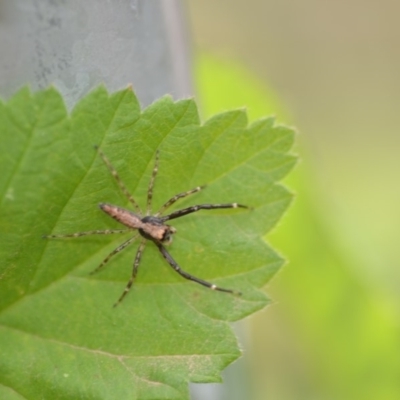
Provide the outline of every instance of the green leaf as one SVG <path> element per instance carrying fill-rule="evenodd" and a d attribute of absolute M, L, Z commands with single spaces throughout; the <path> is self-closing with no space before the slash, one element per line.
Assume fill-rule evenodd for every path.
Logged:
<path fill-rule="evenodd" d="M 0 256 L 3 261 L 0 266 L 0 393 L 2 398 L 50 399 L 183 399 L 188 398 L 187 382 L 220 382 L 220 371 L 241 354 L 229 323 L 260 309 L 268 303 L 268 297 L 260 290 L 282 265 L 282 259 L 261 239 L 277 222 L 291 200 L 291 194 L 277 183 L 294 165 L 295 158 L 288 154 L 294 135 L 292 130 L 281 126 L 274 127 L 272 119 L 261 119 L 249 126 L 244 110 L 228 111 L 200 124 L 195 103 L 192 99 L 175 102 L 167 96 L 142 111 L 131 88 L 112 94 L 100 87 L 79 102 L 69 116 L 59 93 L 53 88 L 33 94 L 24 88 L 6 103 L 0 103 Z M 127 207 L 129 203 L 93 147 L 96 143 L 106 154 L 143 210 L 146 205 L 146 195 L 156 150 L 160 150 L 160 164 L 153 197 L 153 212 L 174 195 L 200 185 L 208 184 L 206 189 L 180 201 L 172 210 L 195 204 L 239 202 L 251 206 L 251 210 L 242 209 L 202 211 L 172 221 L 178 232 L 168 250 L 183 269 L 198 277 L 244 293 L 241 297 L 210 290 L 180 277 L 165 261 L 152 243 L 147 243 L 136 281 L 130 293 L 117 308 L 112 308 L 130 278 L 135 251 L 135 244 L 115 256 L 99 274 L 88 275 L 114 249 L 130 235 L 96 235 L 70 239 L 44 240 L 41 235 L 122 227 L 98 208 L 98 203 L 105 202 Z"/>

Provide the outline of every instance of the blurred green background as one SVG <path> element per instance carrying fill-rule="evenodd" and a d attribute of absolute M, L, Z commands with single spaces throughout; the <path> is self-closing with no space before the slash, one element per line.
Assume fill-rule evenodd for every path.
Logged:
<path fill-rule="evenodd" d="M 284 183 L 297 193 L 295 203 L 268 239 L 289 261 L 267 289 L 276 303 L 248 320 L 250 338 L 245 350 L 245 362 L 251 366 L 249 377 L 252 399 L 297 399 L 400 399 L 400 177 L 400 131 L 398 121 L 400 110 L 400 3 L 388 0 L 323 2 L 310 0 L 299 2 L 264 0 L 190 0 L 187 5 L 195 51 L 196 86 L 204 118 L 230 107 L 247 106 L 250 120 L 273 113 L 280 122 L 296 126 L 299 131 L 296 151 L 301 157 L 300 164 Z"/>

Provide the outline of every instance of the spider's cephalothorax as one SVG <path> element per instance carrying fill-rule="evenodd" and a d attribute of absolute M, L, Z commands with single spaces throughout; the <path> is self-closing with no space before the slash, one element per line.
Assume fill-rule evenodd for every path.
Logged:
<path fill-rule="evenodd" d="M 221 204 L 202 204 L 189 207 L 175 211 L 167 215 L 161 216 L 170 206 L 180 199 L 202 190 L 205 186 L 199 186 L 189 191 L 177 194 L 166 202 L 155 215 L 151 215 L 151 206 L 154 183 L 158 170 L 158 150 L 156 154 L 155 163 L 149 185 L 147 195 L 147 208 L 145 217 L 140 208 L 127 189 L 121 180 L 117 172 L 103 153 L 96 147 L 100 156 L 117 182 L 118 186 L 134 207 L 135 212 L 107 203 L 102 203 L 99 205 L 102 210 L 120 223 L 126 226 L 129 229 L 115 230 L 95 230 L 70 234 L 52 235 L 44 236 L 44 238 L 58 238 L 77 237 L 95 234 L 110 234 L 123 233 L 135 230 L 139 232 L 141 239 L 133 265 L 133 269 L 131 277 L 124 291 L 114 306 L 117 306 L 124 298 L 129 291 L 135 279 L 143 251 L 147 240 L 152 241 L 157 247 L 164 258 L 176 272 L 186 279 L 191 280 L 211 289 L 224 292 L 240 295 L 240 292 L 229 289 L 225 289 L 191 275 L 180 268 L 180 267 L 171 256 L 163 245 L 172 243 L 172 236 L 177 230 L 164 222 L 201 210 L 205 210 L 229 208 L 248 208 L 247 206 L 237 203 Z M 99 271 L 109 260 L 113 256 L 121 251 L 137 239 L 137 234 L 124 242 L 110 253 L 92 273 Z"/>

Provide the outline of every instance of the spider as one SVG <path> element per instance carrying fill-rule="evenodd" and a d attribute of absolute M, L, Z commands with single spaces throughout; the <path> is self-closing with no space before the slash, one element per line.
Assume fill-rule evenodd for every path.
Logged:
<path fill-rule="evenodd" d="M 147 204 L 146 215 L 143 214 L 139 206 L 122 181 L 117 172 L 103 152 L 96 146 L 94 146 L 121 190 L 135 209 L 134 212 L 112 204 L 104 203 L 99 204 L 100 209 L 128 228 L 115 230 L 117 229 L 94 230 L 69 234 L 55 234 L 42 236 L 47 239 L 68 238 L 73 238 L 90 235 L 125 233 L 135 230 L 139 232 L 121 244 L 110 253 L 91 274 L 96 273 L 105 266 L 112 257 L 123 250 L 131 244 L 139 237 L 141 238 L 133 264 L 132 274 L 122 294 L 114 305 L 114 307 L 120 304 L 130 290 L 135 280 L 142 255 L 147 241 L 153 242 L 169 265 L 184 278 L 193 281 L 210 289 L 237 295 L 241 295 L 239 291 L 223 288 L 196 277 L 181 269 L 181 268 L 168 252 L 164 246 L 171 243 L 176 229 L 165 222 L 202 210 L 237 208 L 250 208 L 239 203 L 221 204 L 202 204 L 192 206 L 175 211 L 167 215 L 161 215 L 178 200 L 202 190 L 206 186 L 199 186 L 188 191 L 177 194 L 168 200 L 155 214 L 151 216 L 151 206 L 155 179 L 158 171 L 159 159 L 159 150 L 155 156 L 155 162 L 147 193 Z"/>

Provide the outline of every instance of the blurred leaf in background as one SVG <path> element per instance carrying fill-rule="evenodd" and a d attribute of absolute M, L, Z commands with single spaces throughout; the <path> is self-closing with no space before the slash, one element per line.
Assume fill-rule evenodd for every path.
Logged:
<path fill-rule="evenodd" d="M 375 285 L 367 271 L 363 273 L 362 257 L 355 257 L 363 248 L 345 248 L 342 234 L 348 236 L 348 225 L 341 215 L 332 215 L 336 210 L 328 200 L 314 178 L 316 171 L 307 156 L 307 142 L 299 134 L 302 162 L 285 182 L 297 193 L 295 204 L 268 240 L 290 261 L 270 286 L 276 304 L 264 313 L 252 317 L 252 351 L 247 353 L 253 367 L 250 374 L 253 378 L 255 400 L 274 399 L 294 400 L 305 399 L 383 399 L 394 400 L 400 398 L 400 336 L 398 307 L 393 302 L 393 298 L 381 290 L 381 284 Z M 197 64 L 197 77 L 198 91 L 205 117 L 226 108 L 247 106 L 252 118 L 269 113 L 287 118 L 284 108 L 265 85 L 242 67 L 231 61 L 221 61 L 207 55 L 200 55 Z M 360 238 L 351 242 L 363 243 L 363 230 L 353 228 L 350 232 Z"/>

